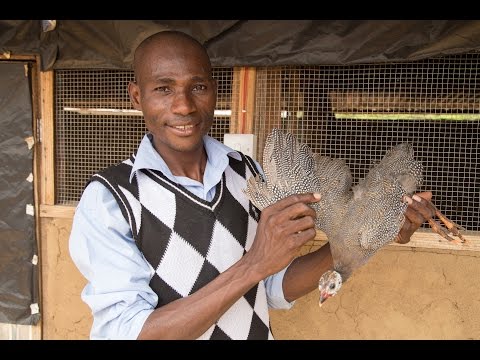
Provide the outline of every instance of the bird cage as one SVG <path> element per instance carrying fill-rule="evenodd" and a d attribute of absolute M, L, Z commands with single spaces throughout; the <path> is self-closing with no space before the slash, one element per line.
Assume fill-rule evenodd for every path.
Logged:
<path fill-rule="evenodd" d="M 324 66 L 297 66 L 259 67 L 254 70 L 252 112 L 243 105 L 245 86 L 237 68 L 214 68 L 214 75 L 219 85 L 215 120 L 209 134 L 222 142 L 225 133 L 243 131 L 237 124 L 242 111 L 251 117 L 252 132 L 257 136 L 257 160 L 261 163 L 265 138 L 274 126 L 289 131 L 321 155 L 344 159 L 350 168 L 355 182 L 364 177 L 370 168 L 382 158 L 388 148 L 402 142 L 413 143 L 416 158 L 423 164 L 425 178 L 422 190 L 433 190 L 435 204 L 452 220 L 471 231 L 479 232 L 480 199 L 478 183 L 480 176 L 480 97 L 479 52 L 409 62 Z M 77 202 L 88 178 L 98 170 L 127 157 L 136 147 L 146 130 L 140 113 L 131 108 L 126 87 L 133 76 L 132 71 L 114 70 L 55 70 L 55 106 L 56 134 L 55 159 L 56 177 L 55 202 L 59 205 L 71 205 Z"/>

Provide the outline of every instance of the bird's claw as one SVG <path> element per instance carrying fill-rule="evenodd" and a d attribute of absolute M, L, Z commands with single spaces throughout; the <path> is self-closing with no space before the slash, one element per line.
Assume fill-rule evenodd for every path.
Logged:
<path fill-rule="evenodd" d="M 435 210 L 435 214 L 445 226 L 444 228 L 439 222 L 432 218 L 428 220 L 429 224 L 433 231 L 449 241 L 453 243 L 458 244 L 466 243 L 467 241 L 460 232 L 460 230 L 466 230 L 462 227 L 449 219 L 442 213 L 436 208 L 434 204 L 430 202 Z M 456 237 L 456 238 L 450 236 L 450 234 Z"/>

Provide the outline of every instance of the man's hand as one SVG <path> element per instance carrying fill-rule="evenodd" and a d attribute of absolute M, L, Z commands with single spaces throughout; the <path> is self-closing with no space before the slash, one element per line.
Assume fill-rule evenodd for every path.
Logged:
<path fill-rule="evenodd" d="M 432 193 L 430 192 L 422 192 L 414 195 L 411 198 L 406 196 L 405 200 L 409 205 L 405 214 L 405 222 L 399 233 L 395 239 L 395 242 L 402 244 L 408 243 L 413 234 L 422 224 L 435 216 L 435 209 L 431 203 Z"/>
<path fill-rule="evenodd" d="M 301 246 L 315 237 L 316 233 L 315 227 L 316 213 L 308 204 L 316 202 L 320 200 L 320 194 L 304 193 L 289 196 L 263 209 L 257 229 L 256 236 L 251 248 L 245 256 L 252 265 L 256 267 L 258 272 L 262 274 L 266 277 L 281 270 L 286 266 L 297 256 Z"/>

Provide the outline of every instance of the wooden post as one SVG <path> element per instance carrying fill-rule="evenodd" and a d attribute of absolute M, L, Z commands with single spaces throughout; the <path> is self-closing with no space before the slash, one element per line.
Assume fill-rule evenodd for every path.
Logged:
<path fill-rule="evenodd" d="M 40 96 L 41 100 L 40 105 L 40 112 L 41 120 L 40 125 L 42 157 L 41 185 L 40 200 L 40 204 L 55 205 L 55 183 L 54 160 L 55 156 L 54 151 L 54 145 L 55 141 L 54 136 L 54 113 L 53 109 L 54 99 L 54 75 L 53 71 L 48 71 L 44 72 L 40 72 Z"/>
<path fill-rule="evenodd" d="M 232 99 L 232 116 L 230 124 L 230 133 L 245 134 L 249 134 L 253 133 L 254 125 L 255 100 L 256 76 L 256 69 L 252 67 L 236 67 L 234 70 L 233 84 L 239 84 L 238 98 L 234 95 Z"/>

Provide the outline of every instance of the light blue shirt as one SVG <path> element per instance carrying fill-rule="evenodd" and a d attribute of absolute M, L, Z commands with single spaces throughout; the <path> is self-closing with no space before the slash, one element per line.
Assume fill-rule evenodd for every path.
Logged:
<path fill-rule="evenodd" d="M 149 315 L 153 312 L 159 298 L 149 285 L 154 271 L 135 244 L 128 222 L 124 218 L 116 201 L 107 188 L 97 180 L 86 187 L 76 209 L 69 241 L 69 249 L 71 258 L 88 282 L 81 294 L 81 298 L 91 309 L 93 316 L 93 323 L 90 335 L 90 339 L 136 339 Z M 135 172 L 141 169 L 151 169 L 160 171 L 171 180 L 180 184 L 196 195 L 208 201 L 212 200 L 215 194 L 215 187 L 229 163 L 227 153 L 240 160 L 240 154 L 209 136 L 204 136 L 204 143 L 208 158 L 204 174 L 203 184 L 189 178 L 173 175 L 164 161 L 154 148 L 150 139 L 151 135 L 147 134 L 141 141 L 130 177 L 130 181 Z M 269 307 L 287 309 L 294 305 L 285 300 L 282 285 L 285 269 L 265 279 L 267 298 Z"/>

